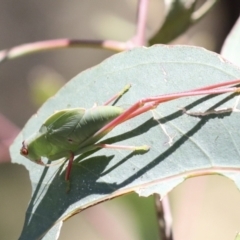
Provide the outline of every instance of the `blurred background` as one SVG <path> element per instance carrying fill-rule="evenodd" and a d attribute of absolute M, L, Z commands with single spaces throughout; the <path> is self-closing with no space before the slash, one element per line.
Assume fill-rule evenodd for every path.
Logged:
<path fill-rule="evenodd" d="M 62 38 L 89 39 L 104 39 L 125 41 L 132 37 L 135 32 L 137 5 L 137 0 L 109 1 L 105 0 L 99 1 L 79 0 L 70 2 L 61 0 L 56 1 L 0 0 L 0 51 L 20 44 L 43 40 Z M 74 49 L 58 50 L 40 53 L 20 58 L 0 64 L 0 125 L 5 125 L 3 116 L 14 125 L 5 128 L 5 133 L 0 133 L 9 137 L 8 128 L 12 130 L 12 137 L 38 109 L 44 96 L 46 90 L 53 92 L 80 72 L 97 64 L 114 53 L 104 50 L 76 48 Z M 181 184 L 170 193 L 170 201 L 173 213 L 173 224 L 175 239 L 195 240 L 206 239 L 219 240 L 234 239 L 236 232 L 240 230 L 240 195 L 234 184 L 228 179 L 218 176 L 210 176 L 190 179 Z M 130 194 L 111 201 L 97 205 L 73 217 L 64 224 L 60 237 L 61 240 L 70 239 L 87 239 L 98 240 L 102 239 L 149 240 L 159 239 L 158 234 L 158 229 L 153 197 L 141 198 L 134 194 Z M 0 164 L 0 240 L 18 239 L 24 221 L 25 213 L 31 194 L 31 189 L 27 170 L 22 166 L 11 164 L 9 159 L 5 159 L 5 163 Z M 239 0 L 220 0 L 211 12 L 202 20 L 183 35 L 174 41 L 174 44 L 188 44 L 202 46 L 218 53 L 225 38 L 239 15 L 240 4 Z M 147 33 L 150 38 L 158 28 L 163 20 L 163 14 L 164 5 L 163 0 L 150 0 L 148 15 Z M 0 154 L 1 158 L 8 158 L 7 154 Z M 39 93 L 36 89 L 43 89 Z M 200 6 L 203 1 L 198 1 Z"/>

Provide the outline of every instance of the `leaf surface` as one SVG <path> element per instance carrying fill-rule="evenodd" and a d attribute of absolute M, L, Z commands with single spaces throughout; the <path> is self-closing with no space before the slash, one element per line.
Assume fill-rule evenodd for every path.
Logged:
<path fill-rule="evenodd" d="M 165 14 L 166 16 L 164 21 L 162 25 L 159 29 L 157 33 L 149 40 L 150 45 L 156 44 L 157 43 L 161 43 L 165 44 L 170 42 L 183 33 L 193 24 L 192 17 L 196 3 L 196 1 L 175 0 L 171 0 L 169 1 L 165 1 Z M 175 23 L 177 22 L 178 24 Z"/>
<path fill-rule="evenodd" d="M 240 69 L 227 62 L 218 55 L 198 47 L 156 45 L 150 48 L 139 48 L 115 55 L 96 66 L 79 74 L 69 82 L 52 98 L 48 100 L 28 122 L 11 147 L 12 162 L 24 165 L 29 171 L 33 192 L 26 214 L 25 224 L 20 239 L 39 239 L 45 235 L 45 239 L 57 239 L 62 221 L 86 208 L 103 201 L 134 191 L 138 192 L 143 197 L 157 192 L 163 196 L 185 179 L 195 175 L 214 172 L 228 176 L 240 187 L 240 178 L 238 173 L 240 168 L 240 145 L 239 122 L 240 116 L 238 111 L 220 112 L 199 117 L 188 115 L 182 109 L 192 113 L 223 109 L 238 106 L 238 98 L 232 94 L 224 94 L 216 96 L 204 96 L 183 98 L 162 104 L 152 111 L 145 113 L 118 126 L 104 138 L 107 143 L 114 143 L 124 145 L 149 145 L 151 150 L 144 154 L 133 153 L 125 150 L 102 149 L 90 155 L 77 158 L 74 163 L 71 175 L 71 190 L 67 194 L 62 166 L 57 166 L 46 168 L 37 165 L 22 157 L 19 153 L 22 141 L 40 128 L 41 124 L 55 111 L 68 108 L 79 107 L 90 108 L 96 103 L 100 105 L 128 84 L 132 85 L 131 89 L 115 104 L 122 107 L 128 107 L 143 98 L 184 91 L 212 84 L 240 78 Z M 46 234 L 56 223 L 60 223 L 46 235 Z"/>

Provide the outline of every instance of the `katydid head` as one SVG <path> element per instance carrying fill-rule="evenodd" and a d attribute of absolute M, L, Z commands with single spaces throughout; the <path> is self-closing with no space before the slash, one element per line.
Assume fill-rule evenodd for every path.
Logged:
<path fill-rule="evenodd" d="M 41 159 L 41 157 L 37 155 L 34 151 L 31 151 L 25 141 L 23 141 L 22 144 L 22 146 L 20 150 L 20 154 L 27 158 L 33 162 L 38 163 L 36 164 L 44 165 L 44 164 Z"/>
<path fill-rule="evenodd" d="M 36 133 L 35 133 L 28 138 L 22 142 L 22 146 L 20 150 L 20 154 L 27 158 L 31 161 L 38 164 L 42 165 L 46 165 L 42 162 L 41 157 L 46 156 L 47 153 L 51 151 L 52 147 L 51 148 L 51 144 L 47 144 L 44 133 L 38 132 Z"/>

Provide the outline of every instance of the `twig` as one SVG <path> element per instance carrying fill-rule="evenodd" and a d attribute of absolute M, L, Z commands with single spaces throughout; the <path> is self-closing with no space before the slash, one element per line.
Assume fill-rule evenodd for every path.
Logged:
<path fill-rule="evenodd" d="M 135 36 L 127 43 L 132 43 L 132 47 L 142 46 L 146 45 L 146 34 L 145 36 L 146 29 L 146 25 L 148 8 L 149 0 L 139 0 L 138 4 L 137 21 L 137 27 Z"/>
<path fill-rule="evenodd" d="M 168 196 L 165 196 L 160 202 L 160 196 L 157 194 L 155 194 L 155 203 L 158 221 L 159 225 L 159 229 L 160 239 L 163 240 L 173 240 L 172 227 L 172 217 L 169 202 Z"/>
<path fill-rule="evenodd" d="M 128 50 L 138 46 L 142 46 L 145 45 L 145 33 L 146 23 L 148 4 L 149 0 L 139 0 L 138 6 L 137 23 L 137 29 L 136 34 L 131 40 L 124 42 L 115 41 L 111 40 L 94 40 L 72 39 L 58 39 L 29 43 L 13 47 L 14 48 L 7 49 L 0 51 L 0 63 L 9 60 L 13 59 L 30 54 L 36 53 L 49 50 L 61 49 L 68 48 L 77 48 L 81 47 L 98 48 L 105 49 L 117 52 Z"/>
<path fill-rule="evenodd" d="M 91 40 L 59 39 L 55 39 L 53 40 L 41 41 L 37 42 L 24 44 L 22 45 L 16 46 L 12 48 L 0 51 L 0 63 L 4 61 L 13 59 L 30 54 L 36 53 L 49 50 L 61 49 L 68 48 L 76 48 L 83 47 L 100 48 L 110 50 L 118 52 L 126 50 L 130 48 L 129 44 L 124 42 L 115 41 L 109 40 L 103 41 L 105 40 Z"/>

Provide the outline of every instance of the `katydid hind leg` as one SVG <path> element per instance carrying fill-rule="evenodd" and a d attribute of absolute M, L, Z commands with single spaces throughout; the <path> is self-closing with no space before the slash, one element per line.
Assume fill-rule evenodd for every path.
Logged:
<path fill-rule="evenodd" d="M 237 92 L 238 93 L 240 92 L 240 88 L 235 87 L 219 88 L 219 86 L 217 86 L 217 88 L 202 90 L 193 90 L 177 93 L 161 95 L 159 96 L 142 99 L 138 101 L 109 123 L 107 124 L 97 132 L 93 135 L 96 136 L 105 132 L 106 131 L 108 132 L 120 124 L 130 119 L 150 110 L 156 108 L 159 104 L 180 98 L 193 96 L 206 95 L 215 95 L 225 93 L 233 93 Z"/>
<path fill-rule="evenodd" d="M 234 79 L 236 80 L 227 81 L 215 84 L 210 85 L 203 87 L 197 88 L 191 91 L 197 91 L 208 90 L 220 88 L 224 87 L 226 88 L 233 87 L 235 85 L 239 85 L 240 83 L 240 79 Z"/>
<path fill-rule="evenodd" d="M 129 84 L 127 84 L 123 89 L 113 96 L 103 104 L 105 106 L 110 104 L 111 102 L 116 101 L 121 97 L 130 89 L 131 85 Z"/>
<path fill-rule="evenodd" d="M 68 181 L 70 177 L 70 173 L 72 168 L 72 164 L 74 159 L 74 155 L 71 151 L 70 153 L 70 157 L 69 157 L 67 169 L 66 168 L 65 180 Z"/>
<path fill-rule="evenodd" d="M 65 178 L 66 183 L 67 181 L 67 193 L 70 189 L 70 175 L 71 171 L 74 158 L 74 155 L 71 151 L 70 154 L 68 161 L 68 165 L 66 169 Z"/>
<path fill-rule="evenodd" d="M 112 149 L 127 150 L 134 151 L 147 152 L 150 148 L 150 147 L 146 145 L 138 146 L 131 146 L 123 145 L 107 144 L 102 144 L 100 143 L 95 145 L 101 148 L 108 148 Z"/>

